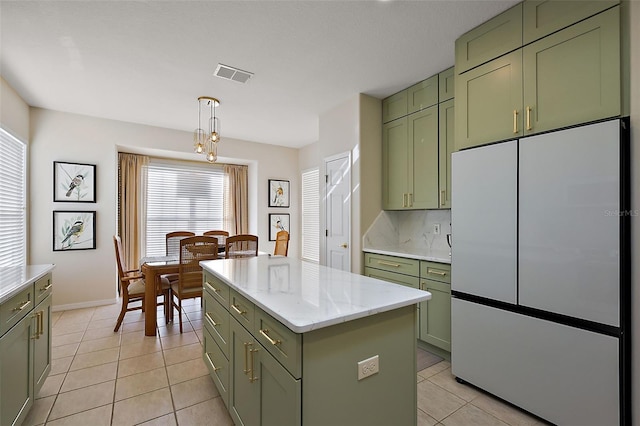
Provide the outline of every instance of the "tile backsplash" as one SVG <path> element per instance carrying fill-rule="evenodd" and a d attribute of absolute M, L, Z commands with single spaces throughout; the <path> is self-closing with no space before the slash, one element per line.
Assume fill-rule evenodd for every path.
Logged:
<path fill-rule="evenodd" d="M 432 252 L 449 251 L 446 235 L 451 232 L 451 210 L 414 210 L 412 211 L 382 211 L 363 237 L 363 248 L 387 250 L 397 249 L 418 254 L 424 254 Z M 440 234 L 436 235 L 434 231 L 434 224 L 440 224 Z"/>

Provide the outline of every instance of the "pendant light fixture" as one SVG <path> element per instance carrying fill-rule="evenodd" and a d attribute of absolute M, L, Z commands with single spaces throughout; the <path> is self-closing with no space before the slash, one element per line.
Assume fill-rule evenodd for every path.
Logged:
<path fill-rule="evenodd" d="M 201 95 L 198 99 L 198 127 L 194 132 L 194 149 L 196 153 L 200 153 L 205 155 L 208 162 L 213 163 L 217 160 L 217 145 L 220 140 L 220 127 L 218 118 L 216 116 L 216 107 L 220 105 L 220 101 L 215 98 Z M 208 119 L 208 132 L 205 132 L 201 125 L 203 113 Z"/>

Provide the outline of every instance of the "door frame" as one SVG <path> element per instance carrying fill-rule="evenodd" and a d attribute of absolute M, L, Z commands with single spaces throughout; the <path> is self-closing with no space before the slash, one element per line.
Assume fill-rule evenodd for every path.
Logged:
<path fill-rule="evenodd" d="M 329 162 L 345 158 L 349 161 L 349 170 L 347 175 L 350 197 L 349 195 L 348 209 L 349 211 L 347 224 L 349 229 L 348 243 L 348 249 L 349 272 L 351 270 L 352 262 L 351 238 L 352 228 L 352 198 L 353 194 L 352 185 L 352 168 L 353 168 L 351 151 L 346 151 L 323 158 L 322 173 L 325 178 L 323 183 L 321 176 L 320 213 L 320 264 L 327 266 L 327 206 L 326 201 L 328 184 L 327 165 Z"/>

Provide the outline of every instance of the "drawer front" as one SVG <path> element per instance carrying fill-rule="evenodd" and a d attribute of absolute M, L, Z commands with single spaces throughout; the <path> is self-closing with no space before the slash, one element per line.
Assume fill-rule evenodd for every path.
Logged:
<path fill-rule="evenodd" d="M 410 276 L 393 272 L 371 268 L 365 267 L 365 276 L 382 280 L 418 289 L 420 281 L 419 277 L 415 276 Z"/>
<path fill-rule="evenodd" d="M 204 325 L 223 352 L 228 359 L 229 355 L 229 312 L 207 291 L 203 292 L 204 308 Z"/>
<path fill-rule="evenodd" d="M 410 259 L 399 257 L 377 254 L 365 253 L 365 267 L 375 268 L 392 272 L 415 276 L 419 276 L 419 261 L 414 259 Z"/>
<path fill-rule="evenodd" d="M 426 278 L 437 281 L 451 284 L 451 265 L 433 262 L 421 261 L 421 266 L 420 264 L 421 271 L 420 275 L 422 278 Z"/>
<path fill-rule="evenodd" d="M 295 333 L 256 306 L 254 336 L 296 379 L 301 378 L 301 358 L 302 338 L 301 334 Z"/>
<path fill-rule="evenodd" d="M 230 291 L 230 307 L 229 311 L 232 316 L 248 330 L 253 330 L 254 318 L 254 304 L 236 291 L 232 289 Z"/>
<path fill-rule="evenodd" d="M 35 294 L 35 304 L 37 305 L 52 293 L 52 284 L 53 286 L 52 278 L 52 274 L 48 274 L 36 281 L 34 286 Z"/>
<path fill-rule="evenodd" d="M 204 337 L 203 359 L 218 390 L 227 408 L 229 404 L 229 362 L 218 346 L 206 327 L 203 329 Z"/>
<path fill-rule="evenodd" d="M 225 307 L 228 308 L 230 307 L 229 298 L 230 300 L 230 288 L 229 286 L 213 276 L 212 274 L 205 272 L 203 275 L 203 289 L 208 292 L 219 302 Z"/>
<path fill-rule="evenodd" d="M 5 302 L 0 307 L 0 335 L 2 335 L 6 332 L 26 315 L 34 309 L 34 289 L 33 285 L 29 285 L 28 287 Z"/>

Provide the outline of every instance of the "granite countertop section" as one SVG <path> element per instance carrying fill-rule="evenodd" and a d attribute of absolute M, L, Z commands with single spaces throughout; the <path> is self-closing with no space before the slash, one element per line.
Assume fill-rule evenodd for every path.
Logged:
<path fill-rule="evenodd" d="M 27 287 L 31 283 L 47 274 L 54 269 L 55 265 L 53 264 L 44 264 L 40 265 L 26 265 L 18 266 L 0 267 L 0 303 L 4 302 Z"/>
<path fill-rule="evenodd" d="M 399 247 L 389 247 L 384 249 L 374 248 L 363 248 L 364 252 L 379 254 L 402 257 L 406 258 L 429 261 L 441 263 L 451 264 L 451 257 L 448 251 L 426 251 L 423 253 L 418 253 L 418 251 Z"/>
<path fill-rule="evenodd" d="M 428 292 L 394 284 L 289 257 L 277 256 L 259 256 L 250 258 L 213 260 L 201 262 L 202 267 L 226 283 L 296 333 L 302 333 L 418 303 L 430 299 L 432 295 Z"/>

